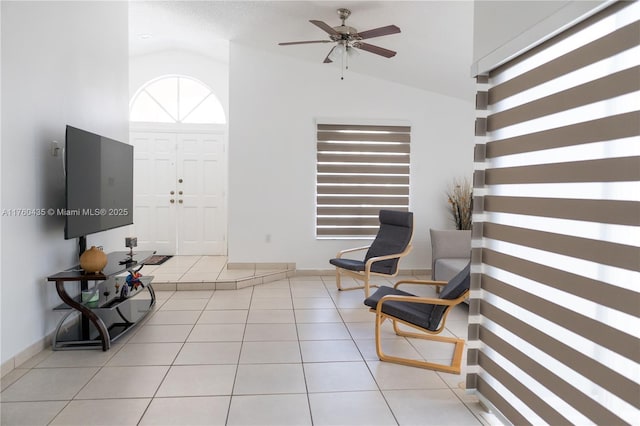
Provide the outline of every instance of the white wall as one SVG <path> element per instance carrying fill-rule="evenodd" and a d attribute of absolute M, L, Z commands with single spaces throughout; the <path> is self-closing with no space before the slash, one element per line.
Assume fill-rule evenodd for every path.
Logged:
<path fill-rule="evenodd" d="M 228 63 L 222 62 L 197 54 L 186 51 L 176 50 L 168 50 L 145 55 L 130 57 L 130 64 L 129 92 L 131 98 L 141 86 L 153 79 L 169 74 L 190 76 L 200 80 L 211 88 L 218 98 L 228 116 L 229 90 Z M 223 53 L 215 56 L 225 56 Z M 221 46 L 222 42 L 215 46 Z M 228 57 L 228 49 L 225 53 Z"/>
<path fill-rule="evenodd" d="M 62 207 L 64 202 L 64 182 L 61 157 L 51 157 L 49 144 L 51 140 L 64 141 L 65 124 L 69 124 L 120 140 L 128 141 L 128 6 L 126 2 L 12 2 L 2 1 L 2 57 L 2 209 Z M 77 240 L 65 241 L 63 237 L 63 219 L 59 217 L 22 217 L 2 216 L 1 358 L 4 363 L 40 340 L 53 330 L 61 314 L 50 311 L 59 302 L 53 284 L 46 282 L 46 277 L 77 262 Z M 87 237 L 89 245 L 103 245 L 106 251 L 124 249 L 125 228 Z"/>
<path fill-rule="evenodd" d="M 366 241 L 315 240 L 315 119 L 336 117 L 346 119 L 408 120 L 412 126 L 412 151 L 410 204 L 415 217 L 414 253 L 402 263 L 403 268 L 428 268 L 430 264 L 429 227 L 451 228 L 444 193 L 453 177 L 471 176 L 473 156 L 473 93 L 469 94 L 469 102 L 349 72 L 341 82 L 339 68 L 334 64 L 313 64 L 267 53 L 233 42 L 230 47 L 229 191 L 229 262 L 296 262 L 299 269 L 329 269 L 328 260 L 340 249 L 366 244 Z"/>

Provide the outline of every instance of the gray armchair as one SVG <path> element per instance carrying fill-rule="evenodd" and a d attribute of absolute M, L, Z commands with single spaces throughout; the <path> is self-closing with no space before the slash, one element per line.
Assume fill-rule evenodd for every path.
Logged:
<path fill-rule="evenodd" d="M 432 253 L 432 279 L 439 281 L 449 281 L 469 263 L 471 255 L 471 231 L 451 230 L 442 230 L 430 229 Z"/>

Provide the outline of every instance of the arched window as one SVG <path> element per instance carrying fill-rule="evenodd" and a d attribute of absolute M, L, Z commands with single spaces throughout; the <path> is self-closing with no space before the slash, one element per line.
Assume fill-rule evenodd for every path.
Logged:
<path fill-rule="evenodd" d="M 132 99 L 130 110 L 130 120 L 141 122 L 172 123 L 193 123 L 222 124 L 226 122 L 224 110 L 220 102 L 210 88 L 203 83 L 193 78 L 181 76 L 164 76 L 147 83 L 139 89 Z"/>

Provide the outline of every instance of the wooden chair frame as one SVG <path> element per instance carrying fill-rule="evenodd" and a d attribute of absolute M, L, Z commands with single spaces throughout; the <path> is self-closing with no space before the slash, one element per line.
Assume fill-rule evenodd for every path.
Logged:
<path fill-rule="evenodd" d="M 364 271 L 354 271 L 337 267 L 336 268 L 336 285 L 339 291 L 345 291 L 359 289 L 364 289 L 365 298 L 369 297 L 370 289 L 372 287 L 380 287 L 377 285 L 371 285 L 370 280 L 371 276 L 379 276 L 389 278 L 397 276 L 399 272 L 399 265 L 394 274 L 384 274 L 371 271 L 371 268 L 374 263 L 386 260 L 395 259 L 399 259 L 408 255 L 412 249 L 411 240 L 403 252 L 383 256 L 373 257 L 367 260 Z M 357 280 L 363 281 L 363 286 L 343 287 L 342 288 L 341 275 L 349 276 Z M 340 258 L 345 254 L 358 251 L 368 250 L 370 246 L 362 246 L 364 247 L 353 248 L 340 251 L 336 256 L 336 258 Z M 414 238 L 412 234 L 411 239 Z"/>
<path fill-rule="evenodd" d="M 441 336 L 437 335 L 444 330 L 447 316 L 453 307 L 463 302 L 467 297 L 469 290 L 466 290 L 461 296 L 455 299 L 443 299 L 427 297 L 414 296 L 386 295 L 380 299 L 375 309 L 369 309 L 376 314 L 375 338 L 377 354 L 380 360 L 411 366 L 441 371 L 456 374 L 460 374 L 465 340 L 460 338 Z M 407 358 L 399 357 L 385 354 L 382 349 L 381 338 L 381 326 L 386 319 L 390 319 L 393 324 L 394 331 L 397 335 L 402 336 L 455 344 L 452 362 L 448 365 Z M 382 312 L 383 303 L 394 301 L 440 305 L 447 306 L 444 312 L 438 330 L 432 331 Z M 393 288 L 397 288 L 402 284 L 410 284 L 440 286 L 446 285 L 447 281 L 421 280 L 404 280 L 396 283 Z M 399 329 L 398 322 L 422 332 L 420 333 L 408 332 Z"/>

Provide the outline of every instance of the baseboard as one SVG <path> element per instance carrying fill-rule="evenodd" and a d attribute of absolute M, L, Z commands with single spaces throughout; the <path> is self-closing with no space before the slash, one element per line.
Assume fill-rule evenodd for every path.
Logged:
<path fill-rule="evenodd" d="M 0 365 L 0 377 L 3 377 L 15 369 L 21 367 L 24 363 L 50 346 L 51 346 L 53 332 L 50 335 L 46 336 L 28 347 Z"/>
<path fill-rule="evenodd" d="M 335 275 L 335 269 L 297 269 L 295 272 L 295 276 L 308 276 L 317 275 L 324 276 Z M 401 275 L 424 276 L 431 277 L 431 269 L 400 269 L 399 274 L 397 275 Z"/>
<path fill-rule="evenodd" d="M 266 262 L 260 263 L 238 262 L 231 262 L 226 265 L 227 270 L 295 270 L 296 264 L 294 263 L 285 263 L 287 262 L 277 263 Z"/>

